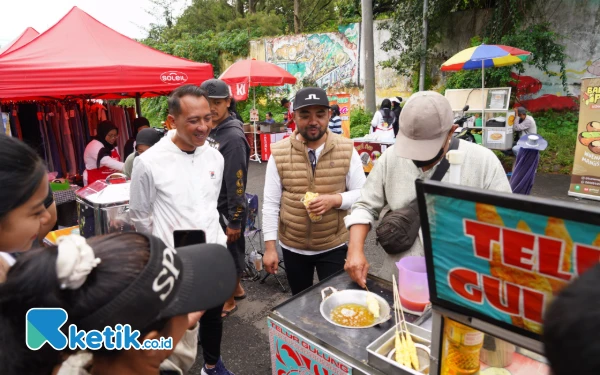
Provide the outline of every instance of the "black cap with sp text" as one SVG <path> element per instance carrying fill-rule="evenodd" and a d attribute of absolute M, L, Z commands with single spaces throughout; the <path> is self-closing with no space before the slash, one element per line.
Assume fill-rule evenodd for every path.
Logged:
<path fill-rule="evenodd" d="M 118 324 L 129 324 L 133 330 L 142 331 L 151 324 L 163 319 L 209 309 L 223 304 L 233 293 L 237 284 L 234 261 L 230 253 L 223 246 L 215 244 L 200 244 L 173 249 L 158 238 L 151 235 L 135 233 L 149 238 L 150 246 L 150 255 L 148 263 L 132 284 L 112 300 L 89 316 L 81 318 L 77 323 L 78 329 L 102 331 L 106 326 L 114 327 Z"/>

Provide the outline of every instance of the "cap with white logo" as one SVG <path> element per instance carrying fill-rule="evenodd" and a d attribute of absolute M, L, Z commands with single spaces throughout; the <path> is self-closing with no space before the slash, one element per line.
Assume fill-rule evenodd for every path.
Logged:
<path fill-rule="evenodd" d="M 237 281 L 234 262 L 229 252 L 222 245 L 210 244 L 194 245 L 173 249 L 166 246 L 163 241 L 154 236 L 138 233 L 136 234 L 147 237 L 150 242 L 150 254 L 148 262 L 136 279 L 121 293 L 93 314 L 82 319 L 76 324 L 80 330 L 102 330 L 107 326 L 114 327 L 118 324 L 129 324 L 133 330 L 141 331 L 160 320 L 216 307 L 225 302 L 233 294 Z"/>
<path fill-rule="evenodd" d="M 322 89 L 314 87 L 310 87 L 299 90 L 296 94 L 295 99 L 293 105 L 293 111 L 309 106 L 322 106 L 330 108 L 329 100 L 326 92 Z"/>

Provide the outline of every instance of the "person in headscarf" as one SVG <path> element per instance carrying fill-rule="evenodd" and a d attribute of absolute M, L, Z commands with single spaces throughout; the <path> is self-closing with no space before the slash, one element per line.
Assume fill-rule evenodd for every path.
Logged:
<path fill-rule="evenodd" d="M 384 99 L 381 105 L 380 110 L 375 113 L 373 118 L 371 122 L 371 126 L 369 134 L 376 132 L 378 133 L 380 139 L 394 139 L 394 131 L 393 126 L 395 119 L 395 115 L 391 108 L 392 107 L 390 99 Z"/>
<path fill-rule="evenodd" d="M 98 180 L 104 179 L 111 174 L 123 171 L 124 165 L 116 148 L 116 143 L 118 135 L 118 128 L 110 121 L 104 121 L 98 124 L 97 131 L 97 135 L 86 147 L 84 154 L 84 161 L 86 169 L 83 174 L 84 185 L 86 186 Z"/>
<path fill-rule="evenodd" d="M 150 128 L 150 124 L 148 119 L 144 117 L 139 117 L 134 120 L 132 124 L 134 132 L 133 136 L 127 141 L 124 147 L 124 159 L 128 159 L 129 155 L 134 153 L 135 146 L 137 134 L 144 129 Z"/>
<path fill-rule="evenodd" d="M 140 155 L 146 151 L 160 140 L 163 136 L 156 129 L 152 128 L 146 128 L 148 129 L 143 129 L 137 134 L 136 141 L 136 152 L 129 155 L 126 160 L 123 171 L 124 174 L 131 178 L 134 162 L 135 157 Z"/>

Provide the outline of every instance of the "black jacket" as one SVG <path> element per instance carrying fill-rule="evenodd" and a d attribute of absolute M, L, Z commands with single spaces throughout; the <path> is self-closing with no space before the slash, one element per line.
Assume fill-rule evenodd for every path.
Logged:
<path fill-rule="evenodd" d="M 242 225 L 242 221 L 246 220 L 247 202 L 245 196 L 248 166 L 250 155 L 250 147 L 243 131 L 243 124 L 232 115 L 226 119 L 214 129 L 210 133 L 208 140 L 211 146 L 221 152 L 224 159 L 224 169 L 222 186 L 218 201 L 218 211 L 227 219 L 229 228 L 234 229 L 240 229 Z"/>

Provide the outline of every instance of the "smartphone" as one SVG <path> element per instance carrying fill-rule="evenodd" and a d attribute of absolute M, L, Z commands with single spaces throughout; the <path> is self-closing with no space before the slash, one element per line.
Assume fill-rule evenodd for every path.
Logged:
<path fill-rule="evenodd" d="M 175 248 L 198 244 L 202 244 L 206 243 L 206 238 L 204 230 L 176 230 L 173 232 L 174 238 L 174 244 Z"/>

